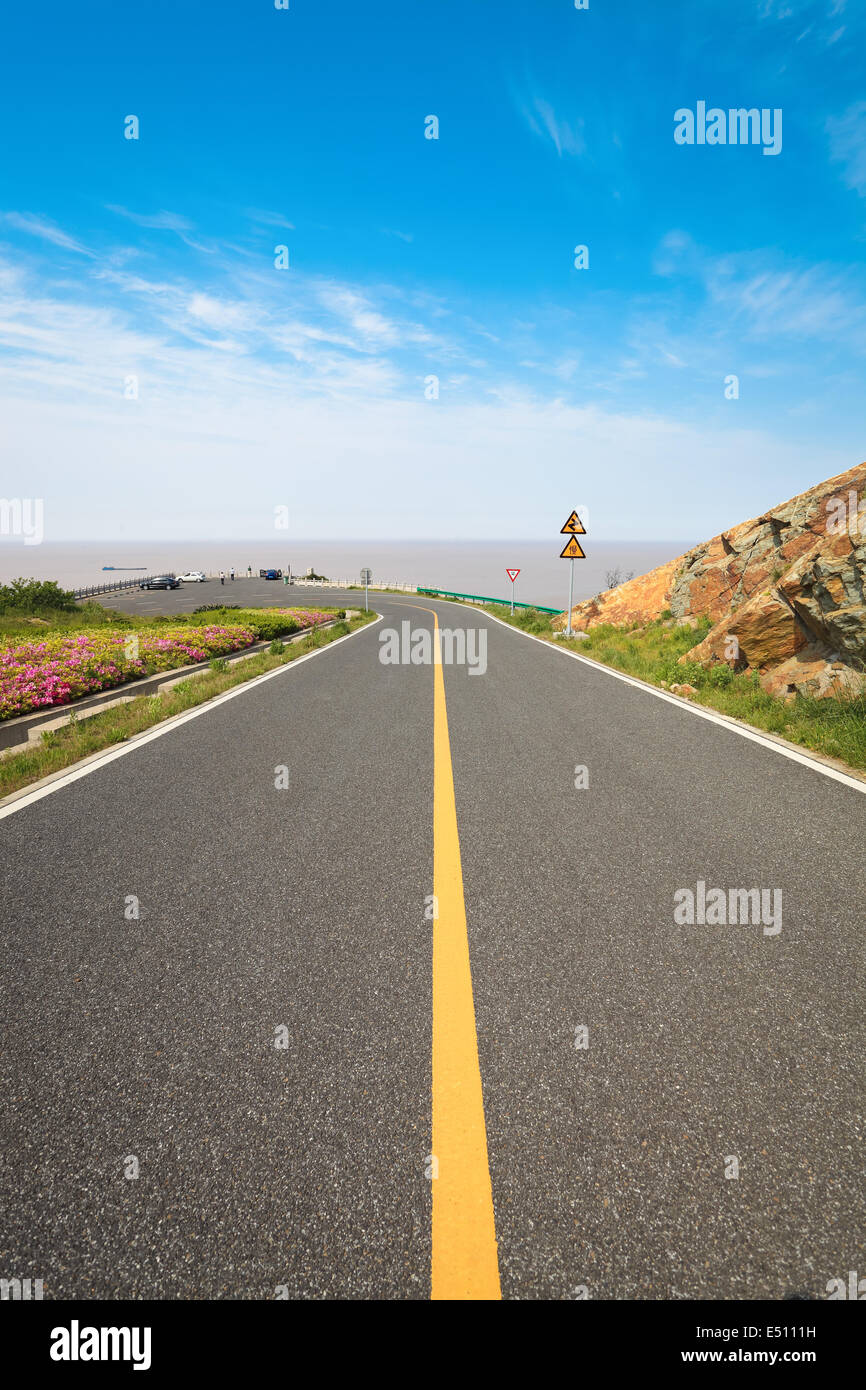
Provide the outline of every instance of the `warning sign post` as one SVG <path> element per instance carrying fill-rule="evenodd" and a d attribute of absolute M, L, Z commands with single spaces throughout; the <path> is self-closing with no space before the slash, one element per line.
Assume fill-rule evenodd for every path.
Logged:
<path fill-rule="evenodd" d="M 566 637 L 571 637 L 572 631 L 573 586 L 574 576 L 574 560 L 578 558 L 587 558 L 576 536 L 587 534 L 577 511 L 573 510 L 568 519 L 561 529 L 561 534 L 569 536 L 569 540 L 561 552 L 560 558 L 568 558 L 570 562 L 570 571 L 568 613 Z"/>

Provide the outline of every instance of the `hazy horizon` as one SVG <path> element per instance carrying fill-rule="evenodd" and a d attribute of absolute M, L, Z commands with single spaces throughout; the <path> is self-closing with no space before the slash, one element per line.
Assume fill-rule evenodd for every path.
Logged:
<path fill-rule="evenodd" d="M 256 574 L 259 568 L 275 566 L 301 576 L 310 566 L 332 578 L 358 582 L 360 567 L 370 565 L 375 582 L 393 581 L 436 586 L 459 592 L 504 598 L 511 594 L 505 568 L 520 567 L 515 596 L 520 601 L 565 608 L 568 595 L 568 563 L 558 557 L 566 538 L 557 536 L 547 540 L 524 539 L 405 541 L 351 541 L 288 539 L 184 541 L 47 542 L 26 548 L 20 541 L 0 543 L 0 583 L 19 577 L 56 580 L 62 587 L 75 588 L 109 582 L 113 575 L 103 572 L 102 565 L 115 565 L 118 578 L 136 578 L 133 567 L 142 566 L 150 573 L 201 568 L 210 571 L 235 567 L 240 577 L 250 564 Z M 575 599 L 589 597 L 606 587 L 607 571 L 618 566 L 622 572 L 645 573 L 690 549 L 696 542 L 584 541 L 586 560 L 575 562 Z"/>

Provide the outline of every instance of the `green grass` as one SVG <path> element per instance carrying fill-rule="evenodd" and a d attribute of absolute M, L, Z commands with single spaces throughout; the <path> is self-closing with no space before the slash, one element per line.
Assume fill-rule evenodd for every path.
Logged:
<path fill-rule="evenodd" d="M 289 645 L 280 653 L 269 650 L 233 664 L 211 663 L 211 669 L 183 680 L 160 696 L 141 695 L 129 702 L 83 720 L 73 717 L 68 725 L 43 735 L 40 744 L 0 759 L 0 796 L 5 796 L 53 773 L 61 771 L 88 756 L 124 741 L 168 718 L 181 713 L 255 677 L 296 660 L 301 656 L 375 620 L 376 614 L 371 612 L 347 621 L 340 621 L 326 631 L 316 630 Z"/>
<path fill-rule="evenodd" d="M 585 640 L 555 638 L 550 615 L 528 610 L 511 615 L 490 605 L 478 605 L 482 610 L 536 636 L 543 638 L 657 686 L 675 683 L 694 685 L 698 692 L 693 701 L 842 762 L 855 769 L 866 770 L 866 694 L 820 699 L 799 695 L 791 705 L 761 690 L 756 673 L 735 673 L 727 665 L 719 664 L 707 669 L 694 662 L 679 664 L 678 659 L 704 638 L 711 625 L 704 618 L 696 628 L 665 626 L 665 617 L 644 627 L 623 628 L 605 624 L 591 629 Z"/>
<path fill-rule="evenodd" d="M 135 619 L 128 613 L 104 607 L 96 602 L 90 601 L 69 611 L 52 608 L 38 608 L 31 614 L 8 612 L 0 615 L 0 638 L 35 640 L 47 635 L 63 635 L 100 626 L 109 626 L 121 628 L 141 628 L 152 624 L 149 619 Z"/>
<path fill-rule="evenodd" d="M 42 608 L 28 614 L 12 612 L 0 615 L 0 641 L 37 640 L 47 636 L 61 636 L 104 626 L 137 631 L 160 626 L 192 626 L 237 624 L 254 627 L 258 637 L 264 639 L 296 630 L 296 624 L 271 617 L 266 609 L 224 605 L 205 605 L 190 613 L 144 615 L 108 608 L 91 600 L 69 611 L 55 608 Z M 315 610 L 341 617 L 345 617 L 345 610 L 330 606 L 315 605 Z M 274 607 L 310 607 L 310 605 L 287 602 Z"/>

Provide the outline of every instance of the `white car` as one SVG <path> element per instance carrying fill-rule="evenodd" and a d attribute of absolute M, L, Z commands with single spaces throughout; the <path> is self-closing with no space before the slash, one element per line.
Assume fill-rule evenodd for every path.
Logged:
<path fill-rule="evenodd" d="M 183 582 L 206 582 L 206 575 L 200 571 L 190 571 L 178 577 Z"/>

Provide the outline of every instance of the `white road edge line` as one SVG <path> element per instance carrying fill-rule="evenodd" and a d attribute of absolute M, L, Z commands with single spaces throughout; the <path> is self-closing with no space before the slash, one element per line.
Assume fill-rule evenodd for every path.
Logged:
<path fill-rule="evenodd" d="M 535 641 L 549 650 L 568 657 L 674 705 L 681 710 L 714 723 L 744 738 L 841 783 L 866 795 L 866 781 L 837 770 L 806 754 L 785 746 L 758 732 L 747 729 L 720 714 L 692 704 L 638 679 L 545 640 L 512 625 L 495 616 L 476 609 L 483 617 L 488 618 L 512 632 Z M 452 604 L 465 609 L 472 605 Z M 454 602 L 436 598 L 436 602 Z"/>
<path fill-rule="evenodd" d="M 152 728 L 102 754 L 96 754 L 84 764 L 54 775 L 49 782 L 30 791 L 23 789 L 18 793 L 11 793 L 5 804 L 0 805 L 0 820 L 101 768 L 107 764 L 131 752 L 265 682 L 289 671 L 361 633 L 372 629 L 383 619 L 381 613 L 374 621 L 271 671 L 267 672 L 181 714 L 169 718 Z"/>

